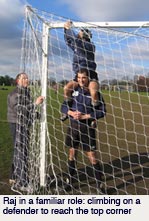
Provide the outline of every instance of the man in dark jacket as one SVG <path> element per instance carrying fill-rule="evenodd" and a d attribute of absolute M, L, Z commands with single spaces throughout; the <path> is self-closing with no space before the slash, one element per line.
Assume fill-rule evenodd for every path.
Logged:
<path fill-rule="evenodd" d="M 70 183 L 69 188 L 71 185 L 71 181 L 76 169 L 75 167 L 75 163 L 77 152 L 78 147 L 81 146 L 86 153 L 92 166 L 93 166 L 97 185 L 97 188 L 100 189 L 101 185 L 101 178 L 102 174 L 99 162 L 97 161 L 96 152 L 96 133 L 95 128 L 93 122 L 100 118 L 105 117 L 106 111 L 104 100 L 100 92 L 98 92 L 99 100 L 98 106 L 93 108 L 91 101 L 91 97 L 88 88 L 89 81 L 88 72 L 86 69 L 81 69 L 77 75 L 78 87 L 74 91 L 72 95 L 72 104 L 70 109 L 64 100 L 61 109 L 62 113 L 68 115 L 70 122 L 67 132 L 65 143 L 69 148 L 69 153 L 68 166 L 69 171 Z"/>
<path fill-rule="evenodd" d="M 36 111 L 36 107 L 43 102 L 44 98 L 40 96 L 36 99 L 35 104 L 33 101 L 30 94 L 29 83 L 28 77 L 26 73 L 21 73 L 17 75 L 16 80 L 16 88 L 8 95 L 7 102 L 7 118 L 9 123 L 14 145 L 13 158 L 12 168 L 9 182 L 11 183 L 9 184 L 16 184 L 21 188 L 26 187 L 28 184 L 28 158 L 29 138 L 30 134 L 29 133 L 29 129 L 32 124 L 35 117 Z"/>
<path fill-rule="evenodd" d="M 91 41 L 92 36 L 91 32 L 87 29 L 81 29 L 79 33 L 77 35 L 72 29 L 72 22 L 69 21 L 65 23 L 64 28 L 64 36 L 66 43 L 72 50 L 74 54 L 73 55 L 73 60 L 72 64 L 75 75 L 74 79 L 67 84 L 64 89 L 64 97 L 67 101 L 71 99 L 71 94 L 74 88 L 78 86 L 76 75 L 80 69 L 81 68 L 85 68 L 88 70 L 90 82 L 88 87 L 89 87 L 90 92 L 92 100 L 92 104 L 96 106 L 97 105 L 99 100 L 98 95 L 99 86 L 97 72 L 96 74 L 95 51 L 95 46 Z"/>

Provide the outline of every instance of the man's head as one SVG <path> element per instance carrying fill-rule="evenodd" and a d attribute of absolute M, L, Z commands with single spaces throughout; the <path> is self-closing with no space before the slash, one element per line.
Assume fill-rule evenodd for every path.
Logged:
<path fill-rule="evenodd" d="M 79 37 L 86 40 L 90 40 L 92 38 L 92 34 L 90 30 L 86 29 L 81 29 L 78 34 Z"/>
<path fill-rule="evenodd" d="M 79 70 L 77 74 L 77 80 L 80 87 L 88 87 L 89 82 L 88 71 L 87 69 L 83 69 L 83 68 Z"/>
<path fill-rule="evenodd" d="M 28 77 L 26 73 L 19 73 L 16 77 L 16 84 L 21 87 L 25 87 L 24 88 L 28 87 L 29 83 L 29 81 Z"/>

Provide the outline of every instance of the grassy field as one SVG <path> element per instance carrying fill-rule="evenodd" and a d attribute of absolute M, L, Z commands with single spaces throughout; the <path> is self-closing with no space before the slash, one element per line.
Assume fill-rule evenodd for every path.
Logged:
<path fill-rule="evenodd" d="M 97 131 L 97 139 L 98 153 L 100 161 L 103 166 L 103 170 L 104 174 L 106 193 L 111 194 L 143 194 L 145 195 L 149 193 L 149 156 L 148 152 L 149 148 L 149 97 L 144 93 L 111 92 L 103 91 L 103 95 L 106 103 L 107 111 L 107 116 L 103 119 L 99 120 Z M 59 119 L 60 115 L 60 106 L 63 99 L 62 93 L 62 89 L 60 89 L 59 93 L 55 94 L 53 90 L 49 90 L 49 96 L 47 110 L 48 108 L 48 125 L 51 143 L 51 148 L 47 155 L 51 160 L 51 151 L 52 153 L 52 160 L 54 167 L 54 171 L 60 178 L 67 169 L 67 151 L 64 147 L 64 140 L 66 129 L 68 122 L 61 123 Z M 7 90 L 0 90 L 0 99 L 1 103 L 0 108 L 0 194 L 13 194 L 8 183 L 10 167 L 11 167 L 11 158 L 13 149 L 12 144 L 12 139 L 10 135 L 9 126 L 6 119 L 7 105 L 7 94 L 13 89 L 10 87 L 6 87 Z M 86 157 L 81 151 L 78 158 L 79 179 L 80 179 L 79 185 L 73 193 L 74 194 L 78 194 L 85 193 L 89 194 L 94 193 L 94 181 L 91 177 L 91 172 L 89 166 L 85 167 L 84 164 L 88 164 Z M 53 173 L 49 164 L 49 174 Z M 90 186 L 87 186 L 87 181 L 90 182 Z M 89 175 L 86 176 L 86 171 Z"/>

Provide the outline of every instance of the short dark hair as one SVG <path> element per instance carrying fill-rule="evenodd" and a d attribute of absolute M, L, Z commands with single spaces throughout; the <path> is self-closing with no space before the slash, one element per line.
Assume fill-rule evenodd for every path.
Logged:
<path fill-rule="evenodd" d="M 81 31 L 83 32 L 83 38 L 86 39 L 91 39 L 92 38 L 92 34 L 90 30 L 85 28 L 84 30 L 82 27 Z"/>
<path fill-rule="evenodd" d="M 16 86 L 18 83 L 18 79 L 19 79 L 21 75 L 28 75 L 24 72 L 22 72 L 18 74 L 17 75 L 15 79 Z"/>
<path fill-rule="evenodd" d="M 86 73 L 87 76 L 89 76 L 89 72 L 88 69 L 84 68 L 80 68 L 77 73 L 78 74 L 79 73 L 83 73 L 81 74 Z"/>

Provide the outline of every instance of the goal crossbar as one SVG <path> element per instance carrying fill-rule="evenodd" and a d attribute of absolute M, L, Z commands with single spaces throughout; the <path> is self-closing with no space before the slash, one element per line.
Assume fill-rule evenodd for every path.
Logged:
<path fill-rule="evenodd" d="M 109 21 L 103 22 L 80 22 L 74 21 L 73 24 L 74 27 L 78 28 L 82 27 L 91 28 L 98 28 L 96 27 L 105 28 L 134 28 L 145 27 L 143 28 L 149 27 L 149 21 L 123 21 L 107 22 Z M 43 21 L 43 18 L 39 16 L 36 12 L 37 11 L 29 6 L 27 6 L 26 9 L 27 13 L 31 12 L 32 13 L 36 14 L 36 16 L 42 20 L 49 28 L 63 28 L 64 26 L 64 22 L 53 22 Z"/>
<path fill-rule="evenodd" d="M 136 28 L 143 27 L 141 28 L 145 27 L 143 28 L 149 27 L 149 21 L 138 22 L 136 21 L 134 22 L 89 22 L 85 23 L 81 22 L 73 22 L 73 26 L 77 28 L 83 27 L 90 28 L 100 28 L 98 27 L 103 28 Z M 64 27 L 64 23 L 63 22 L 61 23 L 48 23 L 46 24 L 50 26 L 50 28 L 62 28 Z"/>

